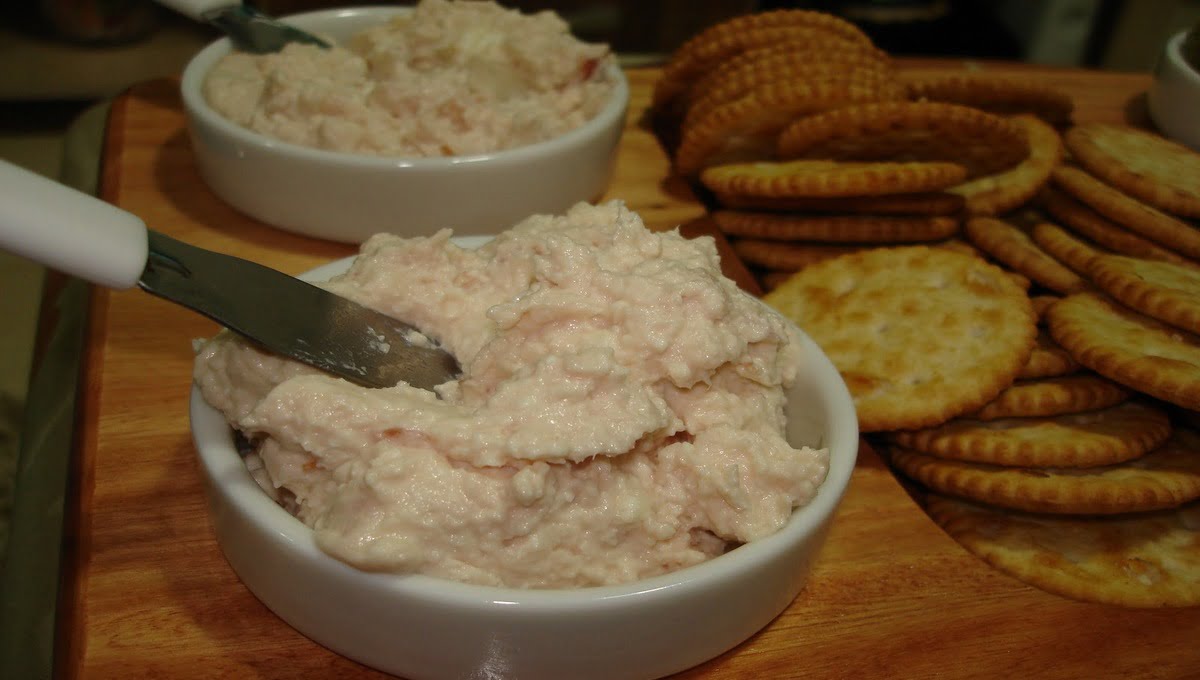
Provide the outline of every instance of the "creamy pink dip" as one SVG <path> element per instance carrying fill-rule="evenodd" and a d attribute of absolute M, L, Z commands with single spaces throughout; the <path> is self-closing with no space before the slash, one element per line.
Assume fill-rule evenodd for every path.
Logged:
<path fill-rule="evenodd" d="M 329 49 L 295 43 L 274 54 L 231 53 L 215 65 L 204 82 L 204 97 L 217 112 L 244 127 L 291 143 L 330 150 L 375 155 L 422 157 L 465 155 L 496 151 L 543 141 L 573 130 L 595 116 L 610 99 L 616 84 L 609 70 L 613 58 L 605 45 L 583 43 L 572 36 L 566 23 L 550 10 L 526 15 L 491 2 L 423 0 L 412 11 L 355 35 L 347 44 Z"/>
<path fill-rule="evenodd" d="M 378 235 L 366 242 L 348 272 L 323 285 L 331 290 L 414 324 L 460 359 L 464 375 L 430 393 L 402 384 L 390 389 L 366 389 L 257 350 L 227 332 L 201 346 L 194 375 L 205 399 L 258 446 L 247 462 L 268 491 L 314 530 L 318 545 L 330 554 L 365 570 L 421 573 L 474 583 L 532 588 L 580 587 L 628 582 L 693 565 L 779 530 L 796 507 L 808 503 L 827 474 L 828 451 L 792 447 L 783 438 L 785 391 L 806 363 L 794 326 L 722 275 L 712 239 L 685 239 L 676 232 L 652 232 L 619 201 L 595 206 L 580 203 L 563 216 L 533 216 L 474 251 L 453 244 L 449 230 L 423 239 Z"/>

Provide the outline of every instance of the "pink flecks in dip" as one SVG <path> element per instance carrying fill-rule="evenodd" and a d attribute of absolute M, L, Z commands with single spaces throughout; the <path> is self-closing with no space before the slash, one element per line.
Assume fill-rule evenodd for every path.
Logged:
<path fill-rule="evenodd" d="M 261 352 L 225 332 L 201 347 L 194 375 L 205 399 L 259 447 L 249 462 L 266 488 L 315 531 L 317 543 L 330 554 L 365 570 L 416 572 L 474 583 L 531 588 L 576 587 L 623 583 L 692 565 L 779 530 L 796 507 L 808 503 L 827 473 L 828 451 L 793 448 L 783 439 L 785 392 L 805 363 L 795 327 L 721 275 L 714 242 L 649 231 L 638 216 L 616 201 L 596 206 L 580 203 L 562 216 L 532 216 L 475 251 L 452 244 L 449 230 L 421 239 L 379 234 L 368 241 L 348 271 L 323 286 L 414 324 L 458 357 L 465 373 L 433 393 L 403 385 L 369 390 Z"/>
<path fill-rule="evenodd" d="M 217 112 L 242 126 L 274 138 L 304 146 L 361 154 L 413 157 L 461 156 L 497 151 L 551 139 L 585 124 L 610 100 L 616 84 L 609 69 L 613 59 L 606 45 L 584 43 L 571 36 L 567 24 L 550 10 L 526 15 L 491 2 L 424 0 L 410 12 L 354 36 L 346 45 L 327 49 L 295 43 L 272 55 L 230 54 L 215 65 L 204 82 L 204 97 Z"/>

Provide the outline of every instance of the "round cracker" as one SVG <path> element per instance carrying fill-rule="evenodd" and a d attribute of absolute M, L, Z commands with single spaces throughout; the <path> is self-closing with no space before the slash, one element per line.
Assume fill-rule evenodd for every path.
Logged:
<path fill-rule="evenodd" d="M 682 97 L 685 106 L 690 106 L 713 91 L 722 87 L 722 83 L 758 77 L 758 72 L 778 72 L 794 65 L 817 63 L 829 66 L 853 67 L 862 66 L 894 74 L 892 59 L 886 52 L 866 45 L 854 45 L 841 38 L 826 36 L 816 40 L 787 40 L 750 48 L 728 59 L 722 61 L 706 72 L 693 80 Z"/>
<path fill-rule="evenodd" d="M 730 241 L 735 252 L 748 264 L 768 269 L 796 271 L 815 263 L 862 250 L 865 246 L 856 246 L 782 242 L 775 240 L 737 238 Z"/>
<path fill-rule="evenodd" d="M 845 81 L 819 81 L 815 82 L 772 82 L 756 87 L 739 99 L 715 107 L 696 116 L 688 116 L 684 121 L 679 144 L 675 151 L 675 168 L 680 175 L 692 177 L 708 166 L 767 159 L 774 157 L 774 145 L 780 130 L 796 118 L 838 107 L 880 100 L 880 94 L 876 89 Z"/>
<path fill-rule="evenodd" d="M 984 255 L 976 248 L 972 245 L 956 237 L 936 244 L 929 244 L 934 246 L 962 254 L 984 259 Z"/>
<path fill-rule="evenodd" d="M 777 148 L 780 159 L 800 158 L 857 161 L 947 161 L 961 164 L 967 169 L 969 178 L 996 173 L 1015 166 L 1029 155 L 1029 141 L 1021 127 L 1008 118 L 957 105 L 927 102 L 884 102 L 851 104 L 796 120 L 779 133 Z"/>
<path fill-rule="evenodd" d="M 1162 210 L 1188 217 L 1200 217 L 1200 154 L 1155 134 L 1124 125 L 1093 122 L 1076 126 L 1067 132 L 1064 141 L 1074 158 L 1091 173 L 1124 192 Z"/>
<path fill-rule="evenodd" d="M 1098 255 L 1090 260 L 1088 275 L 1095 285 L 1122 303 L 1141 313 L 1195 334 L 1200 334 L 1200 270 L 1169 263 L 1114 255 Z"/>
<path fill-rule="evenodd" d="M 855 401 L 862 432 L 931 426 L 983 406 L 1011 383 L 1030 355 L 1036 333 L 1035 318 L 1028 296 L 1001 269 L 980 259 L 943 248 L 911 246 L 868 249 L 808 266 L 763 298 L 799 325 L 819 344 L 842 374 Z"/>
<path fill-rule="evenodd" d="M 701 182 L 720 197 L 815 198 L 885 196 L 918 192 L 937 191 L 957 183 L 967 175 L 964 167 L 950 162 L 845 162 L 814 160 L 784 162 L 759 162 L 726 164 L 707 168 L 700 175 Z"/>
<path fill-rule="evenodd" d="M 959 195 L 942 192 L 903 193 L 874 196 L 839 196 L 831 197 L 783 196 L 779 197 L 747 195 L 722 191 L 713 191 L 719 205 L 726 208 L 758 211 L 897 216 L 942 216 L 955 215 L 961 212 L 966 202 Z"/>
<path fill-rule="evenodd" d="M 892 441 L 899 445 L 946 459 L 1020 467 L 1090 467 L 1117 463 L 1138 458 L 1163 443 L 1171 433 L 1168 416 L 1162 411 L 1143 404 L 1130 401 L 1101 410 L 1044 417 L 1010 418 L 987 421 L 957 418 L 937 427 L 891 433 Z"/>
<path fill-rule="evenodd" d="M 971 243 L 1000 262 L 1045 287 L 1064 294 L 1089 288 L 1089 283 L 1039 248 L 1027 234 L 1003 220 L 987 217 L 976 217 L 968 220 L 964 226 L 964 232 Z"/>
<path fill-rule="evenodd" d="M 1127 195 L 1078 168 L 1062 165 L 1052 172 L 1054 184 L 1111 220 L 1159 244 L 1190 258 L 1200 258 L 1200 231 L 1172 216 Z"/>
<path fill-rule="evenodd" d="M 1182 264 L 1194 264 L 1189 260 L 1122 227 L 1061 191 L 1047 185 L 1039 195 L 1039 204 L 1064 226 L 1104 248 L 1116 253 Z"/>
<path fill-rule="evenodd" d="M 1200 338 L 1137 313 L 1099 294 L 1084 292 L 1070 295 L 1052 305 L 1046 312 L 1045 323 L 1054 340 L 1071 354 L 1079 363 L 1108 378 L 1133 389 L 1188 409 L 1200 410 Z"/>
<path fill-rule="evenodd" d="M 1017 381 L 980 409 L 965 417 L 978 420 L 996 420 L 1004 418 L 1040 417 L 1103 409 L 1123 402 L 1130 397 L 1129 391 L 1110 381 L 1089 373 Z"/>
<path fill-rule="evenodd" d="M 906 86 L 910 99 L 961 104 L 1000 114 L 1028 114 L 1055 126 L 1064 126 L 1070 123 L 1074 107 L 1073 99 L 1064 92 L 1028 79 L 1021 80 L 984 74 L 955 74 L 945 76 L 931 77 L 910 81 Z"/>
<path fill-rule="evenodd" d="M 715 65 L 751 48 L 782 42 L 828 42 L 840 49 L 856 49 L 875 50 L 869 38 L 856 25 L 830 14 L 813 10 L 785 9 L 742 15 L 726 20 L 705 29 L 688 40 L 672 53 L 652 94 L 652 103 L 655 109 L 663 110 L 686 89 L 697 76 L 708 71 Z"/>
<path fill-rule="evenodd" d="M 1065 230 L 1051 223 L 1039 223 L 1033 227 L 1030 235 L 1033 240 L 1042 250 L 1077 274 L 1086 276 L 1092 260 L 1103 252 L 1073 236 Z"/>
<path fill-rule="evenodd" d="M 1035 346 L 1028 360 L 1017 375 L 1017 380 L 1025 380 L 1063 376 L 1077 372 L 1081 367 L 1066 350 L 1057 345 L 1045 331 L 1039 331 L 1035 342 Z"/>
<path fill-rule="evenodd" d="M 937 492 L 1021 511 L 1063 514 L 1110 514 L 1150 511 L 1176 507 L 1200 498 L 1200 434 L 1179 429 L 1162 445 L 1138 459 L 1115 465 L 1078 469 L 1008 467 L 949 460 L 898 447 L 892 448 L 889 459 L 900 472 Z"/>
<path fill-rule="evenodd" d="M 811 216 L 761 212 L 718 210 L 710 216 L 723 233 L 732 236 L 773 240 L 803 240 L 824 243 L 859 243 L 882 244 L 944 240 L 959 231 L 959 219 L 951 217 L 837 215 Z"/>
<path fill-rule="evenodd" d="M 686 108 L 685 119 L 697 119 L 718 106 L 734 101 L 746 95 L 757 87 L 791 81 L 812 82 L 845 82 L 866 90 L 874 91 L 880 100 L 899 100 L 904 94 L 895 81 L 890 65 L 870 59 L 864 63 L 849 63 L 808 58 L 784 61 L 775 60 L 745 65 L 742 70 L 726 72 L 708 83 L 697 83 L 694 96 Z"/>
<path fill-rule="evenodd" d="M 1006 273 L 1009 277 L 1018 287 L 1027 292 L 1032 288 L 1032 281 L 1020 273 L 1011 271 L 1006 271 Z"/>
<path fill-rule="evenodd" d="M 1061 162 L 1063 146 L 1058 132 L 1035 116 L 1022 115 L 1012 118 L 1022 127 L 1030 146 L 1030 154 L 1013 168 L 997 174 L 983 176 L 951 188 L 946 191 L 965 197 L 966 211 L 970 215 L 992 216 L 1010 212 L 1031 200 L 1049 180 L 1051 172 Z"/>
<path fill-rule="evenodd" d="M 1195 547 L 1200 539 L 1200 505 L 1192 503 L 1173 510 L 1097 517 L 1067 517 L 1059 515 L 1020 513 L 932 494 L 926 498 L 926 510 L 936 523 L 964 547 L 999 570 L 1040 589 L 1074 599 L 1131 607 L 1167 607 L 1200 605 L 1200 553 Z"/>

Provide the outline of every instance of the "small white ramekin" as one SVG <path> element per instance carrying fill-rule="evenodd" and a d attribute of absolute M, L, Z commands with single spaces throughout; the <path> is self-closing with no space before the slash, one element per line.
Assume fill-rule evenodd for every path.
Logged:
<path fill-rule="evenodd" d="M 441 228 L 453 228 L 457 234 L 496 234 L 535 212 L 557 214 L 579 201 L 593 201 L 603 194 L 610 182 L 629 101 L 628 82 L 618 66 L 611 66 L 616 86 L 612 99 L 596 117 L 580 127 L 551 140 L 493 153 L 458 157 L 402 159 L 333 152 L 279 141 L 235 124 L 210 108 L 202 93 L 203 80 L 216 62 L 231 51 L 231 42 L 223 37 L 204 48 L 186 65 L 180 85 L 189 134 L 201 177 L 220 199 L 253 218 L 290 232 L 355 244 L 380 231 L 409 236 L 427 235 Z M 282 17 L 288 24 L 340 41 L 409 9 L 401 7 L 365 7 L 317 11 Z"/>
<path fill-rule="evenodd" d="M 1148 94 L 1148 107 L 1153 121 L 1164 135 L 1200 152 L 1200 74 L 1185 61 L 1182 55 L 1182 46 L 1186 32 L 1181 31 L 1168 40 L 1154 70 L 1154 80 Z"/>
<path fill-rule="evenodd" d="M 270 499 L 254 481 L 235 448 L 233 433 L 222 416 L 193 391 L 190 410 L 192 432 L 207 490 L 216 538 L 227 560 L 248 589 L 289 625 L 327 648 L 372 667 L 409 679 L 500 678 L 598 679 L 655 678 L 689 668 L 729 650 L 768 624 L 792 602 L 805 584 L 854 469 L 859 441 L 854 404 L 837 370 L 814 342 L 803 336 L 808 363 L 789 394 L 787 435 L 791 444 L 829 447 L 830 469 L 813 502 L 796 510 L 781 531 L 701 564 L 625 585 L 567 590 L 526 590 L 469 585 L 425 576 L 370 573 L 358 570 L 320 551 L 309 528 Z M 350 260 L 342 260 L 310 272 L 305 278 L 319 281 L 345 270 Z"/>

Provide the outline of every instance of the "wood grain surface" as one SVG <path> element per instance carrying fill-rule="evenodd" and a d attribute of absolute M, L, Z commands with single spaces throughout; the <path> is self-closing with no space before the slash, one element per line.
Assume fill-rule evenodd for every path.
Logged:
<path fill-rule="evenodd" d="M 222 557 L 212 533 L 188 428 L 187 405 L 191 376 L 191 340 L 217 331 L 213 322 L 142 292 L 95 290 L 92 298 L 70 503 L 57 652 L 57 675 L 68 678 L 372 678 L 385 676 L 321 648 L 275 617 L 244 588 Z M 1164 678 L 1200 674 L 1200 609 L 1134 610 L 1077 602 L 1044 593 L 997 572 L 959 547 L 929 520 L 873 452 L 865 448 L 822 555 L 806 589 L 778 619 L 739 647 L 680 676 L 686 678 L 889 677 Z M 106 140 L 102 181 L 102 197 L 141 216 L 151 227 L 202 247 L 236 254 L 294 274 L 353 251 L 347 246 L 291 235 L 241 216 L 212 196 L 195 171 L 174 80 L 138 85 L 116 99 Z M 668 160 L 642 122 L 656 70 L 631 70 L 633 101 L 610 196 L 623 199 L 655 228 L 669 228 L 704 215 L 687 186 L 670 176 Z M 915 74 L 973 70 L 1010 73 L 1058 86 L 1075 96 L 1078 120 L 1119 120 L 1142 116 L 1146 75 L 1054 70 L 978 62 L 906 61 L 903 66 Z"/>

